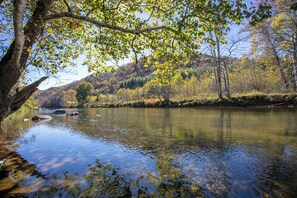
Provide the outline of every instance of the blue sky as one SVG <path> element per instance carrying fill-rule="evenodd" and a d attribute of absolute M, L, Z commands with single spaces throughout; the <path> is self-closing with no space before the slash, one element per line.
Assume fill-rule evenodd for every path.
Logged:
<path fill-rule="evenodd" d="M 80 66 L 75 67 L 71 67 L 67 68 L 67 70 L 59 72 L 54 76 L 49 76 L 49 78 L 40 84 L 39 89 L 43 90 L 47 89 L 51 87 L 56 87 L 64 85 L 70 83 L 74 81 L 79 80 L 91 74 L 86 67 L 80 65 Z M 37 72 L 31 72 L 26 76 L 29 78 L 33 81 L 38 79 L 44 75 Z"/>
<path fill-rule="evenodd" d="M 43 90 L 47 89 L 51 87 L 57 87 L 71 83 L 71 82 L 79 80 L 86 77 L 91 74 L 93 73 L 89 72 L 87 66 L 82 65 L 83 60 L 82 58 L 77 60 L 77 66 L 75 67 L 67 67 L 65 70 L 61 71 L 54 75 L 50 75 L 47 80 L 46 80 L 39 85 L 38 89 Z M 26 78 L 28 78 L 29 82 L 33 82 L 44 76 L 46 76 L 43 72 L 35 70 L 36 69 L 31 69 L 27 75 L 26 73 Z M 120 65 L 132 62 L 132 57 L 131 60 L 126 59 L 120 62 Z"/>

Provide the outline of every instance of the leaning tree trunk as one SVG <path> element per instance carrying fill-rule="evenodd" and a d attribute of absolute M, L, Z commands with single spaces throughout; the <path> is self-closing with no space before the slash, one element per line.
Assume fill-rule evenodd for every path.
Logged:
<path fill-rule="evenodd" d="M 279 55 L 275 46 L 267 29 L 266 30 L 264 33 L 267 38 L 267 40 L 269 43 L 271 49 L 270 49 L 273 54 L 275 62 L 276 65 L 278 70 L 279 76 L 281 80 L 282 92 L 288 91 L 288 82 L 284 73 L 284 69 L 280 59 Z"/>
<path fill-rule="evenodd" d="M 18 83 L 27 65 L 26 63 L 30 54 L 30 52 L 34 44 L 37 40 L 37 37 L 41 34 L 44 27 L 44 18 L 47 14 L 54 0 L 39 0 L 35 9 L 32 15 L 28 21 L 25 27 L 23 27 L 24 15 L 26 0 L 16 0 L 14 3 L 14 10 L 13 12 L 15 40 L 12 43 L 3 57 L 0 62 L 0 122 L 4 120 L 7 116 L 16 111 L 21 107 L 24 103 L 34 92 L 42 81 L 46 80 L 46 76 L 33 83 L 25 87 L 18 91 Z"/>

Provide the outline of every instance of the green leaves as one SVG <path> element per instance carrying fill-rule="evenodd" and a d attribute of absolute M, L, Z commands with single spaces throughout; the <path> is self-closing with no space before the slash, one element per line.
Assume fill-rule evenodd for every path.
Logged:
<path fill-rule="evenodd" d="M 81 103 L 86 102 L 88 98 L 91 94 L 94 89 L 91 83 L 87 82 L 83 82 L 85 81 L 81 82 L 78 86 L 76 90 L 76 97 L 77 101 Z"/>

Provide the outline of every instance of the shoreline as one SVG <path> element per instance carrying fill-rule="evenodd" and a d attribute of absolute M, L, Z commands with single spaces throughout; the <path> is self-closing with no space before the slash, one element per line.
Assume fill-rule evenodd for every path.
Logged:
<path fill-rule="evenodd" d="M 217 99 L 219 98 L 211 99 L 193 99 L 177 101 L 170 101 L 166 103 L 159 101 L 136 101 L 117 103 L 87 103 L 79 108 L 118 108 L 122 107 L 139 108 L 180 108 L 184 107 L 205 108 L 247 108 L 245 107 L 252 108 L 297 108 L 297 94 L 293 94 L 284 94 L 250 95 L 246 95 L 235 97 L 231 97 L 231 99 Z"/>

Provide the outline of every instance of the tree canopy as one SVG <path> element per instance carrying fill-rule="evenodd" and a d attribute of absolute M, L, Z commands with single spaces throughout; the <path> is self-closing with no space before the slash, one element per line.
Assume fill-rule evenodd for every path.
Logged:
<path fill-rule="evenodd" d="M 83 82 L 85 81 L 81 82 L 78 86 L 76 90 L 76 98 L 78 102 L 83 103 L 81 102 L 86 102 L 86 101 L 91 94 L 94 89 L 94 88 L 91 83 L 87 82 Z"/>
<path fill-rule="evenodd" d="M 108 65 L 108 61 L 113 60 L 118 61 L 133 54 L 136 62 L 141 58 L 145 58 L 148 53 L 155 60 L 156 74 L 166 85 L 166 78 L 174 69 L 177 63 L 185 63 L 188 57 L 197 53 L 200 48 L 200 41 L 210 40 L 206 33 L 212 31 L 217 37 L 224 38 L 224 30 L 228 28 L 228 23 L 232 21 L 239 23 L 245 18 L 250 18 L 253 22 L 257 22 L 271 14 L 268 1 L 263 1 L 255 6 L 248 5 L 242 0 L 203 0 L 199 1 L 187 0 L 100 0 L 96 1 L 91 0 L 0 0 L 0 13 L 1 17 L 0 36 L 4 39 L 0 47 L 2 51 L 0 65 L 0 121 L 19 108 L 30 96 L 36 90 L 38 85 L 47 78 L 41 79 L 21 89 L 18 84 L 25 72 L 29 72 L 29 66 L 38 68 L 47 74 L 54 73 L 70 65 L 75 65 L 77 58 L 82 55 L 86 59 L 83 63 L 92 71 L 100 72 L 114 69 Z"/>

